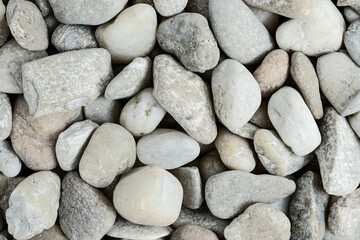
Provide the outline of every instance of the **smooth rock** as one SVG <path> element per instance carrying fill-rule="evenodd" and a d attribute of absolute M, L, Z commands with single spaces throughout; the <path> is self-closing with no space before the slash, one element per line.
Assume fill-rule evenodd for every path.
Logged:
<path fill-rule="evenodd" d="M 360 139 L 360 112 L 358 112 L 354 114 L 349 116 L 348 119 L 348 121 L 351 127 L 355 132 Z"/>
<path fill-rule="evenodd" d="M 236 240 L 245 239 L 254 240 L 258 239 L 277 240 L 289 240 L 291 235 L 290 230 L 291 226 L 290 221 L 284 213 L 275 208 L 263 203 L 256 203 L 247 208 L 244 213 L 243 213 L 233 220 L 230 225 L 225 228 L 224 236 L 228 240 Z"/>
<path fill-rule="evenodd" d="M 64 234 L 61 230 L 61 229 L 58 224 L 55 224 L 54 226 L 49 229 L 45 230 L 41 233 L 31 238 L 30 240 L 65 240 L 69 240 Z"/>
<path fill-rule="evenodd" d="M 250 122 L 262 128 L 271 129 L 273 129 L 274 128 L 270 120 L 268 113 L 268 102 L 266 101 L 262 101 L 261 104 L 255 113 L 250 120 Z"/>
<path fill-rule="evenodd" d="M 35 3 L 39 9 L 43 17 L 45 17 L 49 15 L 52 11 L 52 9 L 50 5 L 48 0 L 30 0 Z"/>
<path fill-rule="evenodd" d="M 339 196 L 342 196 L 350 193 L 356 189 L 360 182 L 360 141 L 357 135 L 353 131 L 345 118 L 340 116 L 333 108 L 325 108 L 325 114 L 320 127 L 322 135 L 322 142 L 318 149 L 315 152 L 317 156 L 320 168 L 321 175 L 324 188 L 328 194 Z"/>
<path fill-rule="evenodd" d="M 344 38 L 344 43 L 347 50 L 349 54 L 355 63 L 360 67 L 360 20 L 359 20 L 350 24 L 350 25 L 345 33 Z"/>
<path fill-rule="evenodd" d="M 45 22 L 47 26 L 49 35 L 53 35 L 52 34 L 60 23 L 58 21 L 52 13 L 51 15 L 50 15 L 45 18 Z"/>
<path fill-rule="evenodd" d="M 210 19 L 209 10 L 209 0 L 188 0 L 188 5 L 187 3 L 186 10 L 189 12 L 193 12 L 198 13 L 202 15 L 208 20 Z"/>
<path fill-rule="evenodd" d="M 198 143 L 193 139 L 186 134 L 175 130 L 169 129 L 156 129 L 156 130 L 140 139 L 137 144 L 137 155 L 139 159 L 143 164 L 150 165 L 156 165 L 165 169 L 174 169 L 182 166 L 192 161 L 199 155 L 200 151 L 200 147 Z"/>
<path fill-rule="evenodd" d="M 273 203 L 269 205 L 281 211 L 287 216 L 289 217 L 290 216 L 289 213 L 289 206 L 291 198 L 291 196 L 289 196 L 287 197 L 282 199 L 274 203 Z M 295 180 L 295 178 L 292 179 Z M 292 176 L 291 174 L 290 176 Z"/>
<path fill-rule="evenodd" d="M 19 44 L 23 48 L 33 51 L 38 51 L 47 50 L 49 43 L 47 27 L 40 11 L 35 4 L 29 1 L 21 0 L 10 0 L 7 6 L 6 13 L 7 22 L 13 36 Z"/>
<path fill-rule="evenodd" d="M 356 12 L 360 13 L 360 4 L 358 0 L 338 0 L 337 2 L 337 6 L 343 7 L 345 6 L 349 6 L 353 8 Z"/>
<path fill-rule="evenodd" d="M 197 141 L 204 144 L 209 144 L 215 140 L 217 132 L 217 128 L 215 122 L 214 110 L 213 110 L 210 90 L 208 86 L 200 77 L 193 73 L 184 69 L 178 62 L 168 55 L 158 55 L 154 60 L 154 86 L 153 95 L 158 102 L 181 126 L 189 135 Z"/>
<path fill-rule="evenodd" d="M 0 139 L 0 171 L 5 175 L 8 177 L 14 177 L 18 175 L 21 169 L 22 165 L 20 160 L 16 154 L 15 153 L 11 145 L 10 141 L 6 140 L 2 141 Z"/>
<path fill-rule="evenodd" d="M 105 49 L 86 49 L 84 50 L 73 51 L 57 54 L 31 62 L 27 63 L 23 65 L 23 80 L 24 96 L 29 106 L 30 114 L 35 117 L 39 117 L 50 114 L 64 112 L 73 110 L 89 104 L 102 94 L 113 75 L 111 66 L 110 55 Z"/>
<path fill-rule="evenodd" d="M 42 171 L 33 174 L 24 179 L 21 183 L 18 184 L 11 194 L 9 200 L 9 207 L 6 212 L 6 218 L 8 225 L 8 231 L 13 237 L 20 240 L 24 239 L 28 239 L 40 233 L 45 229 L 49 229 L 55 224 L 58 213 L 60 193 L 60 187 L 61 181 L 58 175 L 49 171 Z"/>
<path fill-rule="evenodd" d="M 5 14 L 6 12 L 6 8 L 4 4 L 3 5 L 3 0 L 1 0 L 0 3 L 0 46 L 2 46 L 5 42 L 6 44 L 7 38 L 8 38 L 10 34 L 10 30 L 8 26 Z"/>
<path fill-rule="evenodd" d="M 155 166 L 147 166 L 138 168 L 123 176 L 116 187 L 114 191 L 113 203 L 118 213 L 127 220 L 137 224 L 156 226 L 167 226 L 175 222 L 175 221 L 179 215 L 183 198 L 183 190 L 180 182 L 171 174 L 162 168 Z"/>
<path fill-rule="evenodd" d="M 271 121 L 284 143 L 289 146 L 296 155 L 300 156 L 304 156 L 315 150 L 321 142 L 321 136 L 317 125 L 309 109 L 301 96 L 295 89 L 286 86 L 274 93 L 270 99 L 268 106 L 268 113 Z"/>
<path fill-rule="evenodd" d="M 233 218 L 246 209 L 250 205 L 258 202 L 267 203 L 273 203 L 292 194 L 295 190 L 295 183 L 291 180 L 282 177 L 269 175 L 257 175 L 237 170 L 233 170 L 220 173 L 209 178 L 205 187 L 205 197 L 207 205 L 213 215 L 223 219 Z"/>
<path fill-rule="evenodd" d="M 101 191 L 89 185 L 81 179 L 77 172 L 69 172 L 64 178 L 62 184 L 62 189 L 63 189 L 60 203 L 59 214 L 59 218 L 60 226 L 65 235 L 70 239 L 85 240 L 100 240 L 111 228 L 115 222 L 116 212 L 111 201 L 107 199 Z"/>
<path fill-rule="evenodd" d="M 218 64 L 220 56 L 220 51 L 217 45 L 216 39 L 211 31 L 206 18 L 199 14 L 195 13 L 182 13 L 164 21 L 159 25 L 157 33 L 157 41 L 162 49 L 176 56 L 185 67 L 190 71 L 203 73 L 208 70 L 213 69 Z M 155 5 L 156 7 L 156 0 Z"/>
<path fill-rule="evenodd" d="M 217 235 L 208 229 L 199 226 L 193 225 L 185 225 L 180 227 L 174 232 L 174 233 L 171 238 L 171 240 L 216 240 L 220 239 L 216 236 Z"/>
<path fill-rule="evenodd" d="M 154 8 L 147 4 L 137 4 L 127 8 L 118 15 L 115 20 L 100 26 L 95 32 L 96 38 L 100 46 L 107 49 L 111 54 L 113 63 L 128 63 L 137 57 L 145 56 L 149 54 L 155 45 L 156 39 L 157 17 Z"/>
<path fill-rule="evenodd" d="M 92 102 L 84 107 L 84 112 L 85 118 L 89 119 L 99 124 L 108 123 L 118 123 L 120 114 L 122 107 L 122 103 L 119 101 L 106 99 L 103 95 L 101 95 Z"/>
<path fill-rule="evenodd" d="M 10 100 L 7 94 L 0 92 L 0 141 L 3 140 L 7 139 L 9 137 L 12 127 L 12 110 Z"/>
<path fill-rule="evenodd" d="M 200 162 L 199 168 L 203 182 L 206 183 L 207 180 L 212 176 L 225 171 L 228 170 L 221 160 L 219 153 L 215 150 L 210 152 L 203 157 Z"/>
<path fill-rule="evenodd" d="M 143 3 L 148 4 L 154 7 L 154 5 L 153 0 L 132 0 L 132 2 L 135 6 L 135 4 Z"/>
<path fill-rule="evenodd" d="M 355 21 L 360 20 L 360 14 L 350 7 L 348 6 L 347 5 L 344 9 L 344 16 L 347 22 L 351 23 Z"/>
<path fill-rule="evenodd" d="M 237 135 L 239 135 L 241 137 L 253 140 L 254 138 L 255 133 L 259 130 L 259 127 L 249 122 L 247 123 L 237 131 Z"/>
<path fill-rule="evenodd" d="M 270 33 L 274 33 L 277 28 L 279 24 L 279 19 L 280 19 L 279 15 L 269 11 L 255 7 L 253 7 L 249 6 L 249 7 L 253 12 L 256 16 L 266 28 Z"/>
<path fill-rule="evenodd" d="M 24 177 L 7 177 L 4 175 L 0 173 L 0 197 L 1 195 L 0 202 L 0 206 L 4 213 L 6 212 L 6 211 L 9 207 L 9 199 L 11 194 L 18 184 L 24 180 L 26 178 Z"/>
<path fill-rule="evenodd" d="M 183 11 L 185 8 L 187 4 L 188 0 L 153 0 L 154 6 L 158 13 L 164 17 L 169 17 L 177 14 Z"/>

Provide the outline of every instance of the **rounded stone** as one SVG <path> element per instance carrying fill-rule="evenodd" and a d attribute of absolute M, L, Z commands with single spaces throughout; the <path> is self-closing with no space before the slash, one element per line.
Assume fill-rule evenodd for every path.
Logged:
<path fill-rule="evenodd" d="M 219 153 L 215 150 L 215 151 L 210 152 L 203 157 L 200 162 L 199 168 L 203 182 L 206 183 L 207 180 L 212 176 L 225 171 L 228 170 L 221 160 Z"/>
<path fill-rule="evenodd" d="M 179 13 L 183 11 L 185 8 L 188 2 L 188 0 L 153 0 L 154 6 L 158 13 L 164 17 L 169 17 Z"/>
<path fill-rule="evenodd" d="M 269 11 L 255 7 L 253 7 L 249 6 L 249 7 L 253 12 L 256 16 L 266 28 L 270 33 L 271 33 L 275 32 L 279 24 L 279 19 L 280 19 L 279 15 Z"/>
<path fill-rule="evenodd" d="M 355 21 L 360 20 L 360 14 L 350 7 L 348 6 L 347 5 L 344 9 L 344 16 L 347 21 L 347 22 L 351 23 Z"/>
<path fill-rule="evenodd" d="M 88 105 L 84 106 L 84 114 L 85 118 L 89 119 L 94 122 L 98 124 L 109 123 L 118 123 L 120 114 L 122 107 L 122 103 L 119 101 L 106 99 L 103 94 L 101 95 Z"/>
<path fill-rule="evenodd" d="M 350 24 L 350 25 L 345 33 L 344 38 L 344 43 L 347 50 L 349 54 L 355 63 L 359 66 L 360 66 L 360 20 L 359 20 Z"/>
<path fill-rule="evenodd" d="M 3 174 L 0 173 L 0 196 L 1 194 L 0 202 L 0 206 L 1 208 L 4 212 L 4 214 L 9 207 L 9 199 L 11 194 L 18 184 L 24 180 L 26 178 L 24 177 L 18 177 L 20 176 L 14 177 L 8 177 Z"/>
<path fill-rule="evenodd" d="M 0 92 L 0 141 L 8 138 L 11 132 L 12 126 L 12 110 L 10 100 L 7 94 Z"/>
<path fill-rule="evenodd" d="M 55 224 L 54 226 L 49 229 L 45 230 L 41 233 L 37 235 L 30 239 L 31 240 L 65 240 L 69 240 L 64 234 L 61 230 L 61 229 L 58 224 Z"/>
<path fill-rule="evenodd" d="M 193 12 L 198 13 L 202 15 L 207 19 L 209 20 L 210 19 L 209 10 L 209 0 L 188 0 L 188 5 L 187 3 L 186 10 L 189 12 Z"/>
<path fill-rule="evenodd" d="M 271 129 L 273 129 L 274 128 L 270 120 L 268 113 L 268 102 L 263 100 L 261 103 L 261 104 L 255 113 L 250 120 L 250 122 L 262 128 Z"/>
<path fill-rule="evenodd" d="M 1 46 L 6 43 L 7 39 L 8 38 L 10 34 L 10 30 L 8 26 L 5 14 L 6 12 L 6 8 L 3 2 L 3 0 L 1 0 L 0 3 L 0 46 Z"/>
<path fill-rule="evenodd" d="M 179 227 L 174 233 L 171 238 L 171 240 L 217 240 L 219 239 L 216 234 L 209 230 L 205 228 L 199 226 L 193 225 L 186 225 Z"/>
<path fill-rule="evenodd" d="M 8 177 L 14 177 L 18 175 L 21 170 L 22 166 L 21 162 L 17 155 L 15 153 L 10 142 L 11 141 L 6 140 L 4 141 L 0 140 L 0 171 L 5 175 Z"/>

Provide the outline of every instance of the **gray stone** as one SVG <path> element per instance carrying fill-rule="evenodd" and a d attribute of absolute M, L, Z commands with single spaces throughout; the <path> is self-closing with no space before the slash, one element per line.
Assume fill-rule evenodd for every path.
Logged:
<path fill-rule="evenodd" d="M 12 110 L 10 100 L 7 94 L 0 92 L 0 141 L 3 140 L 7 139 L 9 137 L 12 127 Z"/>
<path fill-rule="evenodd" d="M 183 11 L 185 8 L 187 4 L 188 0 L 153 0 L 154 5 L 158 13 L 164 17 L 169 17 L 177 14 Z"/>
<path fill-rule="evenodd" d="M 203 182 L 206 183 L 207 180 L 212 176 L 225 171 L 228 170 L 221 160 L 219 153 L 215 150 L 215 151 L 210 152 L 203 157 L 200 162 L 199 168 Z"/>
<path fill-rule="evenodd" d="M 58 224 L 55 224 L 54 226 L 49 229 L 45 230 L 41 233 L 31 238 L 30 240 L 65 240 L 69 240 L 64 234 L 61 230 L 61 229 Z"/>
<path fill-rule="evenodd" d="M 50 36 L 55 31 L 56 27 L 60 24 L 53 14 L 51 14 L 45 18 L 45 22 L 47 26 L 49 34 Z"/>
<path fill-rule="evenodd" d="M 343 7 L 344 6 L 349 6 L 353 8 L 356 12 L 360 13 L 360 4 L 358 0 L 338 0 L 337 2 L 337 6 Z"/>
<path fill-rule="evenodd" d="M 359 138 L 360 136 L 360 112 L 358 112 L 352 115 L 348 116 L 348 121 L 351 127 L 355 132 L 358 136 Z"/>
<path fill-rule="evenodd" d="M 143 3 L 148 4 L 154 7 L 154 5 L 153 0 L 132 0 L 133 4 L 137 4 L 141 3 L 139 4 Z"/>
<path fill-rule="evenodd" d="M 179 227 L 174 233 L 171 238 L 171 240 L 218 240 L 218 238 L 215 233 L 214 233 L 208 229 L 199 226 L 193 225 L 186 225 Z"/>
<path fill-rule="evenodd" d="M 188 0 L 188 3 L 186 9 L 187 11 L 192 12 L 198 13 L 202 15 L 209 20 L 210 19 L 209 8 L 209 0 Z"/>
<path fill-rule="evenodd" d="M 43 17 L 45 17 L 49 15 L 52 11 L 52 9 L 50 5 L 48 0 L 30 0 L 36 4 L 42 14 Z"/>
<path fill-rule="evenodd" d="M 279 15 L 269 11 L 255 7 L 253 7 L 249 6 L 249 7 L 253 12 L 256 16 L 267 29 L 270 33 L 271 33 L 275 32 L 279 24 L 279 19 L 280 19 Z"/>
<path fill-rule="evenodd" d="M 360 14 L 357 12 L 352 8 L 348 6 L 344 7 L 344 16 L 347 21 L 347 22 L 351 23 L 355 21 L 360 20 Z"/>
<path fill-rule="evenodd" d="M 11 141 L 6 140 L 4 141 L 0 140 L 0 171 L 8 177 L 14 177 L 18 175 L 21 169 L 22 165 L 20 160 L 16 154 L 15 153 L 10 142 Z"/>
<path fill-rule="evenodd" d="M 262 128 L 270 129 L 274 129 L 274 128 L 270 120 L 268 113 L 268 102 L 263 100 L 261 103 L 261 104 L 255 113 L 250 120 L 250 122 Z"/>
<path fill-rule="evenodd" d="M 1 0 L 0 3 L 0 46 L 1 46 L 6 43 L 7 39 L 8 38 L 10 34 L 10 30 L 8 26 L 5 14 L 6 12 L 6 8 L 4 4 L 3 5 L 3 0 Z"/>
<path fill-rule="evenodd" d="M 117 123 L 119 122 L 119 118 L 122 107 L 122 103 L 119 101 L 113 100 L 109 100 L 104 97 L 104 95 L 101 95 L 92 102 L 84 107 L 84 114 L 85 118 L 89 119 L 99 124 L 108 123 Z"/>
<path fill-rule="evenodd" d="M 4 175 L 0 173 L 0 197 L 1 195 L 0 202 L 0 207 L 5 213 L 9 206 L 9 199 L 11 194 L 17 185 L 25 179 L 25 177 L 7 177 Z"/>
<path fill-rule="evenodd" d="M 344 43 L 347 50 L 349 54 L 355 63 L 359 66 L 360 66 L 360 20 L 359 20 L 350 24 L 350 25 L 345 33 L 344 38 Z"/>

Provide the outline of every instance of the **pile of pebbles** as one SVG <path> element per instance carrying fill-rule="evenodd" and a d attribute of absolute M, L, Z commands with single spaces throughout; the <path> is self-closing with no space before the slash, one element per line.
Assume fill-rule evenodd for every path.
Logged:
<path fill-rule="evenodd" d="M 360 73 L 360 0 L 92 0 L 0 0 L 0 240 L 98 240 L 102 239 L 163 240 L 360 240 Z"/>

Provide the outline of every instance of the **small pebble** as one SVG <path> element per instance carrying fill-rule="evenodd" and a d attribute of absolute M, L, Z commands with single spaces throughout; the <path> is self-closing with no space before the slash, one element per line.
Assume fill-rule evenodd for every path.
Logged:
<path fill-rule="evenodd" d="M 153 0 L 154 6 L 158 13 L 164 17 L 170 17 L 179 13 L 183 11 L 185 8 L 187 4 L 188 0 Z"/>
<path fill-rule="evenodd" d="M 237 135 L 239 135 L 241 137 L 253 140 L 254 138 L 255 133 L 259 130 L 259 127 L 252 123 L 249 122 L 247 123 L 237 131 Z"/>
<path fill-rule="evenodd" d="M 1 195 L 0 202 L 0 206 L 4 213 L 9 207 L 9 199 L 11 194 L 18 184 L 24 180 L 26 178 L 24 177 L 7 177 L 4 175 L 0 173 L 0 197 Z"/>
<path fill-rule="evenodd" d="M 350 7 L 348 6 L 347 5 L 344 9 L 344 16 L 347 21 L 347 22 L 351 23 L 355 21 L 360 20 L 360 14 Z"/>
<path fill-rule="evenodd" d="M 8 177 L 14 177 L 18 175 L 21 169 L 22 165 L 20 160 L 16 154 L 15 153 L 10 142 L 11 141 L 6 140 L 4 141 L 0 140 L 0 171 L 5 175 Z"/>
<path fill-rule="evenodd" d="M 45 18 L 45 22 L 47 26 L 49 35 L 53 35 L 52 34 L 60 23 L 58 21 L 53 14 L 51 14 Z"/>
<path fill-rule="evenodd" d="M 54 226 L 49 229 L 45 230 L 41 233 L 31 238 L 30 240 L 65 240 L 69 240 L 64 234 L 61 230 L 61 229 L 58 224 L 55 224 Z"/>
<path fill-rule="evenodd" d="M 101 95 L 92 102 L 84 107 L 84 114 L 85 118 L 89 119 L 98 124 L 109 123 L 118 123 L 121 110 L 123 104 L 119 101 L 106 99 L 103 95 Z"/>
<path fill-rule="evenodd" d="M 203 157 L 200 162 L 199 168 L 203 182 L 206 183 L 207 180 L 212 176 L 225 171 L 228 170 L 228 169 L 221 160 L 219 153 L 215 150 L 215 151 L 210 152 Z"/>
<path fill-rule="evenodd" d="M 348 116 L 348 121 L 351 127 L 355 132 L 360 139 L 360 112 L 358 112 L 352 115 Z"/>
<path fill-rule="evenodd" d="M 355 63 L 359 66 L 360 66 L 360 20 L 351 23 L 344 35 L 344 43 L 347 50 L 349 54 Z"/>
<path fill-rule="evenodd" d="M 256 16 L 266 28 L 270 33 L 271 33 L 275 32 L 279 24 L 279 19 L 280 19 L 279 15 L 276 14 L 272 12 L 254 7 L 249 6 L 249 7 L 253 12 Z"/>
<path fill-rule="evenodd" d="M 217 240 L 219 239 L 216 234 L 209 230 L 205 228 L 199 226 L 193 225 L 186 225 L 179 227 L 174 233 L 171 238 L 171 240 Z"/>
<path fill-rule="evenodd" d="M 337 6 L 341 6 L 341 7 L 345 6 L 349 6 L 353 8 L 356 12 L 360 13 L 360 4 L 358 0 L 338 0 L 337 2 Z"/>
<path fill-rule="evenodd" d="M 0 141 L 3 140 L 7 139 L 9 137 L 12 127 L 12 109 L 11 105 L 10 100 L 7 94 L 0 92 Z"/>
<path fill-rule="evenodd" d="M 255 113 L 250 120 L 250 122 L 262 128 L 271 129 L 273 129 L 274 128 L 270 120 L 268 113 L 268 102 L 263 100 L 261 103 L 261 104 Z"/>
<path fill-rule="evenodd" d="M 154 7 L 154 3 L 153 0 L 132 0 L 133 4 L 136 5 L 134 4 L 144 3 L 148 4 Z"/>
<path fill-rule="evenodd" d="M 35 3 L 39 9 L 41 13 L 44 18 L 49 15 L 52 11 L 52 9 L 50 5 L 48 0 L 30 0 Z"/>
<path fill-rule="evenodd" d="M 198 13 L 202 15 L 208 20 L 210 19 L 209 10 L 209 0 L 188 0 L 188 5 L 187 3 L 186 9 L 189 13 L 190 12 Z"/>
<path fill-rule="evenodd" d="M 3 0 L 1 0 L 0 3 L 0 46 L 1 46 L 6 43 L 7 39 L 8 38 L 10 34 L 10 30 L 8 26 L 5 14 L 6 12 L 6 8 L 3 2 Z"/>

